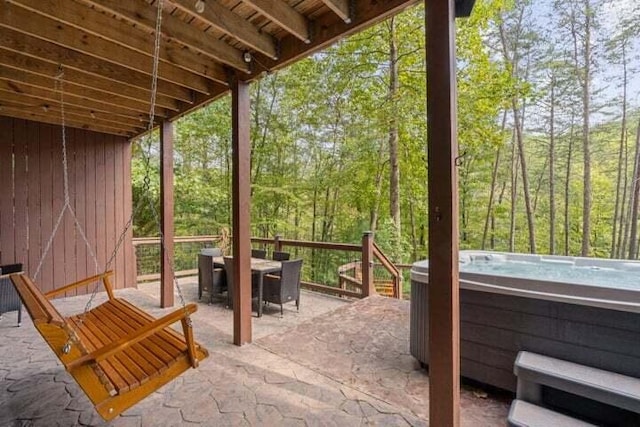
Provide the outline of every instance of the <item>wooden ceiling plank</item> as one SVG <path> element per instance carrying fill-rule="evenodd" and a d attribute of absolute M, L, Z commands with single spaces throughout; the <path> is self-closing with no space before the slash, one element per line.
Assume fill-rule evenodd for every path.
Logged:
<path fill-rule="evenodd" d="M 79 123 L 85 123 L 105 127 L 127 131 L 134 129 L 135 131 L 139 132 L 145 129 L 144 123 L 140 122 L 132 125 L 105 120 L 96 114 L 92 117 L 86 110 L 78 110 L 65 106 L 65 121 L 70 120 Z M 46 115 L 50 113 L 52 117 L 58 117 L 61 124 L 61 111 L 59 107 L 50 105 L 47 103 L 37 103 L 25 104 L 3 100 L 0 100 L 0 113 L 4 108 L 22 111 L 26 113 L 33 113 Z"/>
<path fill-rule="evenodd" d="M 205 8 L 202 13 L 197 13 L 194 8 L 194 2 L 189 0 L 169 0 L 171 4 L 183 11 L 196 17 L 217 30 L 226 34 L 232 37 L 240 42 L 272 59 L 277 59 L 277 48 L 274 39 L 268 34 L 262 32 L 251 23 L 232 11 L 223 6 L 216 0 L 208 0 L 205 4 Z M 113 2 L 118 0 L 107 0 Z"/>
<path fill-rule="evenodd" d="M 231 67 L 249 73 L 249 67 L 242 59 L 242 52 L 222 41 L 175 17 L 164 13 L 162 20 L 162 34 L 173 41 L 197 51 L 216 61 L 221 62 Z M 150 7 L 147 3 L 116 0 L 81 0 L 89 5 L 122 18 L 148 31 L 155 32 L 156 11 L 155 7 Z M 222 67 L 214 63 L 208 62 L 210 68 L 215 69 L 216 80 L 226 84 L 226 74 Z M 108 21 L 111 18 L 104 16 Z M 92 26 L 96 25 L 92 21 Z"/>
<path fill-rule="evenodd" d="M 305 16 L 301 14 L 282 0 L 241 0 L 246 4 L 250 6 L 258 12 L 263 15 L 288 32 L 293 35 L 306 44 L 311 43 L 311 39 L 309 25 Z"/>
<path fill-rule="evenodd" d="M 92 74 L 148 91 L 152 85 L 148 75 L 108 62 L 100 60 L 76 51 L 70 50 L 56 44 L 5 28 L 0 27 L 0 47 L 39 59 L 46 60 L 55 64 L 62 64 L 65 68 L 69 67 L 81 72 Z M 158 80 L 158 93 L 183 101 L 191 103 L 193 98 L 193 92 L 187 88 L 172 83 Z"/>
<path fill-rule="evenodd" d="M 106 122 L 110 122 L 112 127 L 123 126 L 127 128 L 131 127 L 140 128 L 144 127 L 143 117 L 138 118 L 119 116 L 104 112 L 90 109 L 85 107 L 79 107 L 67 103 L 65 98 L 65 110 L 83 117 L 90 123 L 95 118 Z M 0 105 L 40 108 L 44 110 L 51 109 L 60 111 L 60 105 L 59 100 L 56 102 L 51 99 L 45 99 L 30 95 L 25 96 L 0 89 Z"/>
<path fill-rule="evenodd" d="M 133 50 L 123 47 L 101 38 L 76 29 L 71 26 L 31 12 L 27 10 L 5 2 L 4 8 L 0 8 L 0 26 L 18 31 L 103 60 L 151 75 L 153 59 L 149 56 Z M 209 84 L 207 79 L 184 70 L 172 64 L 165 62 L 158 63 L 159 79 L 171 82 L 202 93 L 209 93 Z M 138 31 L 132 27 L 130 31 Z"/>
<path fill-rule="evenodd" d="M 115 96 L 115 99 L 121 99 L 146 105 L 147 111 L 150 98 L 150 91 L 138 88 L 102 77 L 81 72 L 71 68 L 65 67 L 65 79 L 75 85 L 85 88 L 92 88 L 103 92 L 110 97 Z M 52 78 L 59 73 L 59 66 L 52 62 L 38 59 L 0 48 L 0 65 L 46 78 Z M 157 94 L 156 102 L 158 106 L 171 111 L 179 111 L 179 106 L 178 101 L 165 95 Z"/>
<path fill-rule="evenodd" d="M 147 114 L 137 112 L 121 107 L 116 107 L 110 106 L 98 101 L 89 100 L 82 97 L 70 94 L 65 94 L 65 103 L 71 105 L 86 108 L 95 111 L 101 111 L 125 118 L 131 118 L 135 120 L 143 119 L 147 118 Z M 46 90 L 20 83 L 0 79 L 0 90 L 13 93 L 22 96 L 28 96 L 55 103 L 59 102 L 59 94 L 51 89 Z"/>
<path fill-rule="evenodd" d="M 349 8 L 349 0 L 322 0 L 323 3 L 328 7 L 346 23 L 348 24 L 351 23 L 351 18 Z"/>
<path fill-rule="evenodd" d="M 26 112 L 16 109 L 8 107 L 0 107 L 0 115 L 34 121 L 56 125 L 60 126 L 60 118 L 55 116 L 54 114 L 31 112 Z M 131 137 L 138 133 L 138 132 L 134 129 L 125 130 L 108 127 L 99 126 L 82 122 L 78 122 L 73 120 L 69 120 L 65 122 L 67 127 L 84 129 L 109 134 L 113 134 L 122 136 Z"/>
<path fill-rule="evenodd" d="M 117 107 L 123 106 L 139 113 L 148 113 L 149 109 L 149 104 L 141 101 L 133 101 L 115 94 L 108 93 L 90 88 L 77 85 L 67 77 L 66 72 L 64 85 L 65 93 L 84 97 L 88 99 Z M 0 78 L 26 84 L 44 89 L 52 89 L 55 85 L 55 78 L 50 76 L 45 77 L 41 75 L 31 73 L 25 70 L 7 67 L 0 64 Z M 166 111 L 158 110 L 157 114 L 162 117 L 167 117 Z"/>

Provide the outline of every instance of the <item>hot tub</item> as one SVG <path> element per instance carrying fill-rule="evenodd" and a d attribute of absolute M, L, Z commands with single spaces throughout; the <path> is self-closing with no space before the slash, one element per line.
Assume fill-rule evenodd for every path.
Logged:
<path fill-rule="evenodd" d="M 640 262 L 604 259 L 518 254 L 477 251 L 462 251 L 460 255 L 461 351 L 461 373 L 463 377 L 515 392 L 516 379 L 513 373 L 513 364 L 519 350 L 526 350 L 640 378 Z M 414 263 L 411 273 L 411 310 L 410 343 L 411 354 L 424 364 L 428 366 L 428 260 Z"/>

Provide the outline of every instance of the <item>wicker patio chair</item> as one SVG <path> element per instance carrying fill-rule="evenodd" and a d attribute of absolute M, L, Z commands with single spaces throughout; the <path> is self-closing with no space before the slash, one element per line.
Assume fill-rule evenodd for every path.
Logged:
<path fill-rule="evenodd" d="M 264 277 L 263 292 L 263 300 L 269 302 L 276 304 L 280 304 L 281 314 L 283 316 L 283 304 L 288 302 L 295 301 L 298 311 L 300 304 L 300 282 L 301 270 L 303 259 L 282 261 L 282 268 L 280 277 L 269 275 Z"/>

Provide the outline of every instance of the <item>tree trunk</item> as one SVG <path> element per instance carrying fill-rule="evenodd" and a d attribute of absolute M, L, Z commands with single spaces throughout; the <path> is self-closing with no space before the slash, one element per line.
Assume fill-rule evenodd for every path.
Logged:
<path fill-rule="evenodd" d="M 486 241 L 489 227 L 490 218 L 493 218 L 493 207 L 495 195 L 496 185 L 497 178 L 500 160 L 501 149 L 501 145 L 496 151 L 496 153 L 492 175 L 489 199 L 486 216 L 481 245 L 481 247 L 484 251 L 486 245 Z M 501 135 L 503 135 L 506 127 L 507 110 L 505 109 L 503 113 L 502 123 L 501 128 Z"/>
<path fill-rule="evenodd" d="M 591 37 L 592 13 L 590 5 L 590 0 L 584 0 L 584 16 L 583 35 L 578 35 L 576 16 L 572 13 L 571 27 L 574 49 L 574 57 L 576 74 L 579 78 L 582 91 L 582 137 L 583 159 L 583 192 L 582 235 L 581 256 L 585 257 L 589 255 L 590 249 L 591 226 L 590 219 L 592 201 L 591 188 L 591 167 L 590 144 L 590 115 L 591 61 Z M 579 53 L 579 44 L 583 44 L 583 51 Z M 579 61 L 580 55 L 583 60 L 583 66 L 581 67 Z"/>
<path fill-rule="evenodd" d="M 523 121 L 520 117 L 520 112 L 518 107 L 516 98 L 512 96 L 512 105 L 514 121 L 514 125 L 516 133 L 516 139 L 518 147 L 519 158 L 522 175 L 522 180 L 526 211 L 529 235 L 529 248 L 531 253 L 536 253 L 535 226 L 531 201 L 528 175 L 523 136 Z"/>
<path fill-rule="evenodd" d="M 618 251 L 616 245 L 617 235 L 622 231 L 617 229 L 619 224 L 622 229 L 622 209 L 620 208 L 622 175 L 623 167 L 624 150 L 626 138 L 627 104 L 627 74 L 626 51 L 626 43 L 623 42 L 622 47 L 623 83 L 622 115 L 621 122 L 621 133 L 618 157 L 618 165 L 616 185 L 616 193 L 613 219 L 610 257 L 615 258 Z"/>
<path fill-rule="evenodd" d="M 640 195 L 640 122 L 639 120 L 636 136 L 636 148 L 634 162 L 634 171 L 632 183 L 633 192 L 632 194 L 630 222 L 630 229 L 629 246 L 628 259 L 637 259 L 638 235 L 638 210 Z"/>
<path fill-rule="evenodd" d="M 624 170 L 622 182 L 622 191 L 620 211 L 620 225 L 618 234 L 618 238 L 616 254 L 616 258 L 623 258 L 624 256 L 627 240 L 629 224 L 629 217 L 627 213 L 627 206 L 626 206 L 628 183 L 628 167 L 629 159 L 628 136 L 625 134 L 624 143 Z"/>
<path fill-rule="evenodd" d="M 509 245 L 509 252 L 515 252 L 515 239 L 516 217 L 517 186 L 518 180 L 518 160 L 517 145 L 515 139 L 516 130 L 514 128 L 512 136 L 511 168 L 511 199 L 510 222 Z"/>
<path fill-rule="evenodd" d="M 491 181 L 490 192 L 487 210 L 481 245 L 481 249 L 484 250 L 486 246 L 486 243 L 490 220 L 493 216 L 493 206 L 495 194 L 495 190 L 497 177 L 499 166 L 500 161 L 501 147 L 498 147 L 495 158 Z"/>
<path fill-rule="evenodd" d="M 394 225 L 396 238 L 396 246 L 394 255 L 395 261 L 400 261 L 401 253 L 400 247 L 401 237 L 400 187 L 399 148 L 398 122 L 397 119 L 398 113 L 397 102 L 399 87 L 398 62 L 397 37 L 395 23 L 395 18 L 389 18 L 389 89 L 388 96 L 390 104 L 389 131 L 390 177 L 390 214 Z"/>
<path fill-rule="evenodd" d="M 554 74 L 551 81 L 550 106 L 550 122 L 549 155 L 549 252 L 552 256 L 556 252 L 555 243 L 555 190 L 555 169 L 554 167 L 555 161 L 555 93 L 556 79 Z"/>
<path fill-rule="evenodd" d="M 570 231 L 569 208 L 570 186 L 571 166 L 574 135 L 574 118 L 572 115 L 571 122 L 571 129 L 569 139 L 569 143 L 567 155 L 567 165 L 565 179 L 564 197 L 565 201 L 564 212 L 564 255 L 568 257 L 570 250 Z"/>

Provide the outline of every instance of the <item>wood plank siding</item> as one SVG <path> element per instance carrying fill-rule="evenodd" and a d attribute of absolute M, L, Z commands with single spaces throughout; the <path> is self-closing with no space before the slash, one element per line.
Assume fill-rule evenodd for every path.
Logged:
<path fill-rule="evenodd" d="M 103 134 L 81 129 L 67 129 L 67 151 L 70 203 L 92 247 L 88 250 L 68 211 L 60 226 L 36 282 L 45 292 L 95 273 L 95 265 L 90 254 L 92 250 L 98 257 L 99 268 L 103 269 L 131 213 L 130 162 L 131 149 L 129 141 L 125 137 Z M 61 130 L 59 126 L 0 116 L 0 264 L 23 263 L 26 273 L 33 275 L 64 203 Z M 114 286 L 118 288 L 135 286 L 135 268 L 132 261 L 132 233 L 130 230 L 113 265 L 116 273 Z"/>

